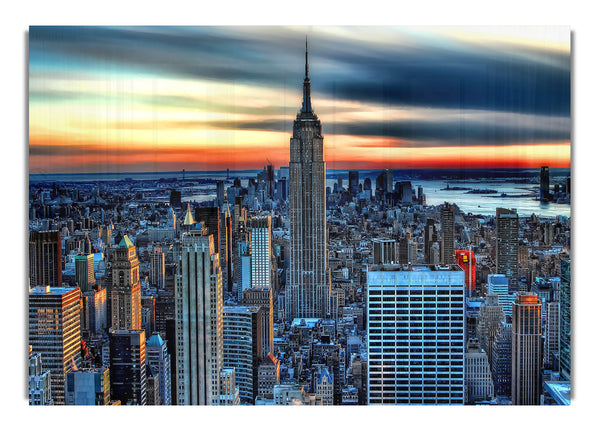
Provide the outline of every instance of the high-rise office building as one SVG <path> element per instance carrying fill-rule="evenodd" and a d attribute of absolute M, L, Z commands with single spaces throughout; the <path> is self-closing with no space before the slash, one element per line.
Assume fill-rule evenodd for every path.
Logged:
<path fill-rule="evenodd" d="M 506 275 L 509 280 L 509 289 L 516 290 L 518 286 L 518 261 L 519 221 L 517 211 L 501 208 L 496 208 L 496 226 L 497 230 L 496 243 L 496 273 Z"/>
<path fill-rule="evenodd" d="M 424 264 L 433 264 L 432 248 L 433 244 L 437 242 L 438 238 L 437 232 L 435 226 L 435 221 L 432 219 L 427 219 L 425 226 L 424 237 Z"/>
<path fill-rule="evenodd" d="M 58 287 L 62 286 L 62 253 L 61 236 L 59 231 L 31 231 L 29 235 L 29 264 L 30 286 L 45 286 L 49 285 Z"/>
<path fill-rule="evenodd" d="M 540 170 L 540 178 L 539 199 L 543 201 L 550 199 L 550 185 L 549 166 L 542 166 Z"/>
<path fill-rule="evenodd" d="M 528 293 L 518 293 L 513 304 L 512 343 L 512 387 L 511 396 L 513 405 L 539 405 L 540 401 L 542 381 L 542 305 L 536 294 Z"/>
<path fill-rule="evenodd" d="M 29 293 L 29 342 L 32 354 L 40 353 L 42 357 L 42 369 L 51 371 L 52 398 L 55 405 L 65 405 L 64 385 L 66 372 L 81 366 L 80 299 L 81 293 L 79 287 L 62 287 L 38 286 L 31 289 Z"/>
<path fill-rule="evenodd" d="M 465 330 L 464 281 L 463 271 L 457 265 L 443 266 L 414 265 L 410 266 L 381 265 L 370 267 L 367 273 L 368 355 L 368 404 L 464 404 L 464 334 Z"/>
<path fill-rule="evenodd" d="M 258 367 L 258 395 L 263 398 L 268 398 L 272 399 L 274 386 L 280 384 L 280 361 L 272 353 L 268 353 L 262 360 Z"/>
<path fill-rule="evenodd" d="M 240 405 L 239 389 L 236 384 L 236 369 L 227 367 L 221 369 L 219 373 L 219 379 L 220 385 L 218 398 L 219 398 L 218 405 L 227 405 L 231 406 Z"/>
<path fill-rule="evenodd" d="M 359 190 L 359 175 L 358 171 L 350 170 L 352 171 L 348 171 L 349 185 L 349 189 L 348 189 L 351 195 L 351 196 L 355 196 L 358 194 Z"/>
<path fill-rule="evenodd" d="M 328 269 L 325 180 L 326 168 L 324 160 L 323 141 L 320 121 L 312 109 L 310 93 L 310 80 L 308 76 L 308 49 L 306 57 L 302 107 L 294 122 L 293 134 L 290 140 L 290 258 L 290 267 L 287 279 L 285 302 L 287 318 L 326 317 L 329 312 L 331 285 L 330 273 Z"/>
<path fill-rule="evenodd" d="M 125 234 L 114 251 L 114 256 L 112 264 L 112 283 L 110 295 L 111 307 L 111 328 L 114 330 L 118 329 L 123 330 L 141 330 L 141 294 L 139 274 L 139 263 L 135 246 L 126 234 Z"/>
<path fill-rule="evenodd" d="M 502 305 L 499 302 L 499 298 L 497 294 L 488 294 L 480 308 L 479 314 L 477 318 L 476 336 L 479 341 L 481 346 L 487 354 L 489 359 L 491 355 L 491 335 L 495 323 L 500 323 L 506 320 Z"/>
<path fill-rule="evenodd" d="M 560 312 L 559 359 L 559 366 L 561 377 L 570 381 L 571 367 L 571 307 L 570 264 L 570 259 L 568 260 L 561 260 L 560 273 Z"/>
<path fill-rule="evenodd" d="M 239 389 L 240 400 L 246 404 L 253 404 L 258 392 L 258 367 L 264 355 L 262 350 L 263 344 L 262 338 L 263 334 L 263 308 L 256 306 L 223 306 L 223 367 L 235 368 L 235 382 Z"/>
<path fill-rule="evenodd" d="M 89 334 L 100 334 L 108 329 L 107 310 L 107 289 L 96 285 L 89 291 L 82 293 L 81 328 L 82 333 Z"/>
<path fill-rule="evenodd" d="M 110 394 L 110 385 L 109 368 L 105 366 L 98 368 L 86 368 L 78 370 L 70 370 L 66 375 L 65 389 L 66 405 L 110 405 L 111 401 Z"/>
<path fill-rule="evenodd" d="M 204 235 L 202 230 L 191 230 L 182 235 L 181 255 L 176 286 L 175 307 L 177 350 L 176 358 L 177 364 L 177 405 L 219 405 L 219 374 L 223 366 L 223 308 L 221 267 L 218 254 L 215 250 L 215 244 L 213 235 Z"/>
<path fill-rule="evenodd" d="M 152 252 L 151 256 L 150 277 L 150 284 L 160 289 L 165 289 L 165 255 L 161 247 L 156 247 Z"/>
<path fill-rule="evenodd" d="M 495 323 L 492 335 L 491 366 L 494 384 L 495 395 L 510 396 L 511 392 L 512 360 L 512 323 L 503 322 Z"/>
<path fill-rule="evenodd" d="M 94 254 L 89 254 L 87 255 L 78 255 L 74 257 L 75 269 L 75 275 L 77 284 L 80 288 L 82 292 L 86 292 L 91 290 L 92 286 L 95 282 L 94 265 Z"/>
<path fill-rule="evenodd" d="M 398 254 L 398 246 L 397 241 L 393 239 L 379 238 L 375 238 L 372 240 L 373 244 L 373 265 L 388 264 L 398 264 L 399 262 L 397 254 Z"/>
<path fill-rule="evenodd" d="M 459 265 L 465 273 L 465 287 L 468 292 L 472 292 L 476 287 L 476 258 L 473 252 L 469 250 L 455 250 L 455 263 Z"/>
<path fill-rule="evenodd" d="M 494 394 L 494 388 L 493 381 L 487 354 L 481 347 L 477 339 L 470 339 L 467 344 L 467 348 L 465 356 L 465 386 L 467 398 L 470 403 L 478 401 L 489 400 L 493 398 Z"/>
<path fill-rule="evenodd" d="M 263 322 L 262 326 L 263 332 L 261 339 L 263 343 L 262 350 L 263 357 L 264 356 L 274 351 L 274 333 L 274 314 L 272 289 L 267 287 L 261 287 L 244 290 L 243 295 L 243 305 L 247 305 L 258 306 L 262 308 Z"/>
<path fill-rule="evenodd" d="M 271 277 L 272 275 L 272 269 L 271 265 L 272 261 L 271 230 L 271 216 L 266 217 L 252 218 L 248 221 L 251 237 L 252 248 L 251 257 L 251 285 L 253 288 L 262 287 L 271 287 L 272 283 Z"/>
<path fill-rule="evenodd" d="M 509 282 L 507 277 L 503 274 L 488 274 L 488 295 L 498 295 L 498 302 L 504 312 L 505 316 L 510 316 L 512 319 L 512 305 L 516 294 L 509 293 Z"/>
<path fill-rule="evenodd" d="M 44 370 L 42 366 L 42 358 L 40 353 L 36 353 L 29 356 L 29 371 L 28 375 L 29 385 L 29 390 L 28 394 L 29 400 L 29 405 L 52 405 L 53 403 L 51 389 L 51 378 L 49 370 Z"/>
<path fill-rule="evenodd" d="M 207 228 L 208 235 L 213 235 L 215 249 L 219 256 L 223 281 L 223 289 L 227 291 L 230 287 L 230 282 L 229 278 L 232 274 L 230 266 L 230 260 L 232 249 L 232 243 L 231 218 L 228 211 L 224 212 L 220 211 L 223 205 L 218 207 L 199 207 L 195 208 L 194 218 L 197 223 L 203 222 Z"/>
<path fill-rule="evenodd" d="M 147 367 L 152 369 L 157 376 L 157 380 L 159 385 L 159 402 L 154 405 L 171 405 L 171 377 L 170 373 L 171 367 L 171 358 L 168 352 L 166 341 L 163 340 L 159 333 L 153 333 L 147 341 L 146 348 L 146 353 Z"/>
<path fill-rule="evenodd" d="M 547 369 L 558 369 L 560 324 L 560 302 L 548 302 L 546 305 L 546 322 L 544 326 L 544 346 L 543 350 L 544 360 L 544 367 Z"/>
<path fill-rule="evenodd" d="M 449 203 L 445 202 L 441 212 L 442 234 L 441 261 L 442 264 L 446 265 L 454 263 L 455 259 L 454 254 L 454 233 L 455 229 L 454 216 L 454 209 Z"/>
<path fill-rule="evenodd" d="M 141 330 L 112 330 L 109 335 L 110 343 L 110 373 L 111 399 L 120 401 L 122 405 L 147 405 L 146 340 L 145 331 Z"/>

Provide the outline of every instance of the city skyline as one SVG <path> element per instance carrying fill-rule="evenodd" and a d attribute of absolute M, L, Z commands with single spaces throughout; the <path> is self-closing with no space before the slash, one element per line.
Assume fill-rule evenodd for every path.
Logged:
<path fill-rule="evenodd" d="M 29 40 L 29 173 L 174 171 L 181 170 L 259 169 L 266 164 L 288 165 L 289 129 L 301 99 L 296 89 L 300 80 L 304 40 L 307 35 L 311 60 L 311 73 L 317 77 L 312 96 L 324 125 L 326 163 L 331 169 L 428 168 L 531 168 L 547 165 L 551 168 L 570 167 L 570 40 L 568 27 L 508 27 L 502 28 L 394 27 L 30 27 Z"/>

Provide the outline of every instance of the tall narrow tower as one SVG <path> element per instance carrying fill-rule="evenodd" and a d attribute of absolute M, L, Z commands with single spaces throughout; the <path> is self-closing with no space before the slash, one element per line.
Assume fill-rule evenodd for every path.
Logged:
<path fill-rule="evenodd" d="M 111 322 L 111 328 L 114 330 L 132 330 L 137 331 L 141 330 L 141 295 L 139 273 L 139 263 L 135 246 L 126 234 L 124 236 L 115 250 L 115 256 L 112 266 L 112 275 L 113 285 L 111 291 L 111 307 L 112 311 Z"/>
<path fill-rule="evenodd" d="M 326 168 L 324 160 L 323 141 L 320 121 L 312 109 L 310 94 L 310 80 L 308 74 L 308 49 L 306 45 L 305 64 L 305 74 L 302 107 L 294 122 L 292 136 L 290 140 L 290 223 L 291 251 L 288 284 L 285 294 L 286 314 L 287 318 L 326 317 L 329 312 L 330 276 L 327 264 L 326 200 L 325 181 Z"/>

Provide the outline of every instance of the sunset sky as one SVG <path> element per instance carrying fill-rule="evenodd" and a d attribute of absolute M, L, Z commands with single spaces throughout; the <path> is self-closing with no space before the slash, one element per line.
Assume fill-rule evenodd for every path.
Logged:
<path fill-rule="evenodd" d="M 568 27 L 413 28 L 375 27 L 29 27 L 29 173 L 173 171 L 260 169 L 270 161 L 277 168 L 288 164 L 292 123 L 301 105 L 305 41 L 308 36 L 313 109 L 322 121 L 327 166 L 334 169 L 389 168 L 552 167 L 570 167 L 571 104 L 570 35 Z"/>

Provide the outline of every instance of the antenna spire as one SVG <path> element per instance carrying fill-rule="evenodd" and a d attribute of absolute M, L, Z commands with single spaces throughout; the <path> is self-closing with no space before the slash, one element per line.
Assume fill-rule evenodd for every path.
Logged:
<path fill-rule="evenodd" d="M 308 49 L 307 34 L 306 37 L 306 43 L 305 60 L 305 78 L 308 79 Z"/>

